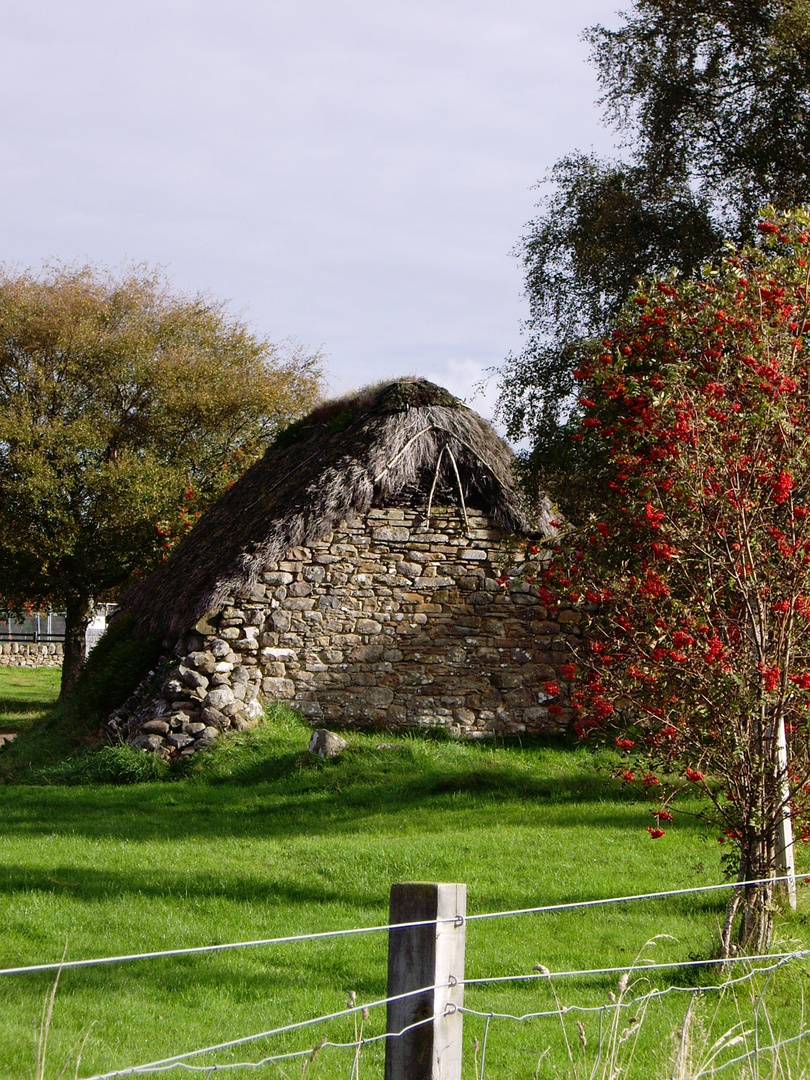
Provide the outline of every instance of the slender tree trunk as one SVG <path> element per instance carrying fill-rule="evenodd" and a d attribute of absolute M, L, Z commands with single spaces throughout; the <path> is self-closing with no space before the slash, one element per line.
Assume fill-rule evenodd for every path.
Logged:
<path fill-rule="evenodd" d="M 64 654 L 59 701 L 63 701 L 75 684 L 85 656 L 85 634 L 90 621 L 92 606 L 92 599 L 85 595 L 69 597 L 66 603 L 66 620 Z"/>
<path fill-rule="evenodd" d="M 760 883 L 735 889 L 728 905 L 721 941 L 723 958 L 735 953 L 752 954 L 766 954 L 769 950 L 772 938 L 775 903 L 775 888 L 773 879 L 777 872 L 777 835 L 780 819 L 780 805 L 777 778 L 766 755 L 760 754 L 758 758 L 759 766 L 750 778 L 749 799 L 743 817 L 738 882 L 755 881 Z"/>
<path fill-rule="evenodd" d="M 761 884 L 748 886 L 743 891 L 738 939 L 739 950 L 744 953 L 765 954 L 769 949 L 773 931 L 774 889 L 772 881 L 766 880 Z M 773 862 L 774 856 L 773 845 L 769 841 L 764 829 L 749 829 L 749 848 L 743 863 L 747 868 L 745 879 L 759 881 L 770 878 L 774 872 Z"/>
<path fill-rule="evenodd" d="M 774 906 L 774 887 L 772 881 L 766 880 L 761 884 L 735 888 L 727 908 L 721 939 L 721 957 L 727 958 L 738 953 L 756 955 L 766 954 L 770 947 L 772 937 Z M 773 871 L 772 858 L 767 851 L 768 846 L 761 834 L 751 829 L 742 842 L 741 863 L 738 881 L 761 881 L 770 877 Z M 734 927 L 739 916 L 735 940 Z"/>

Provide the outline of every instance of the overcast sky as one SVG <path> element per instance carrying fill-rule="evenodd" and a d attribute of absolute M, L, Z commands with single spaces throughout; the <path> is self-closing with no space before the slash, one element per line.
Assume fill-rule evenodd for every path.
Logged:
<path fill-rule="evenodd" d="M 490 416 L 494 391 L 472 399 L 472 384 L 520 343 L 519 326 L 525 311 L 519 262 L 510 255 L 539 195 L 532 187 L 559 156 L 575 148 L 610 152 L 612 136 L 599 125 L 596 83 L 580 33 L 595 22 L 616 26 L 615 4 L 600 0 L 274 0 L 0 0 L 0 228 L 2 261 L 26 267 L 48 260 L 162 264 L 177 289 L 225 298 L 260 333 L 276 341 L 292 336 L 310 348 L 323 347 L 331 390 L 337 394 L 388 376 L 419 374 L 440 382 Z"/>

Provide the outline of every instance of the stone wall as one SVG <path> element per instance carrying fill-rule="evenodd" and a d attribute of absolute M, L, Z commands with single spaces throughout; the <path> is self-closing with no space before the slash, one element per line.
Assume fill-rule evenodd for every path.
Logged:
<path fill-rule="evenodd" d="M 481 512 L 469 511 L 470 535 L 457 508 L 435 509 L 427 530 L 422 513 L 406 509 L 372 510 L 366 519 L 352 519 L 314 545 L 289 551 L 283 560 L 267 566 L 260 583 L 249 596 L 234 596 L 223 610 L 200 625 L 177 646 L 174 665 L 155 695 L 133 700 L 112 719 L 116 729 L 150 748 L 188 753 L 212 741 L 220 731 L 251 726 L 261 713 L 261 701 L 286 700 L 316 726 L 377 728 L 391 731 L 441 726 L 471 737 L 564 731 L 570 720 L 561 670 L 578 639 L 580 613 L 565 609 L 551 619 L 530 584 L 499 582 L 508 563 L 521 556 Z M 563 693 L 551 700 L 545 687 L 554 680 Z"/>
<path fill-rule="evenodd" d="M 10 642 L 0 642 L 0 666 L 17 667 L 61 667 L 63 662 L 63 645 L 59 643 L 40 643 Z"/>

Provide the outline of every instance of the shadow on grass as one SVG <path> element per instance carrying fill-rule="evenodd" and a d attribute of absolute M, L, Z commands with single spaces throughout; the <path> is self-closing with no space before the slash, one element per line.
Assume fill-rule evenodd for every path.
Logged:
<path fill-rule="evenodd" d="M 132 841 L 250 838 L 280 839 L 361 832 L 371 824 L 381 835 L 404 827 L 421 832 L 442 832 L 446 814 L 474 816 L 482 806 L 499 805 L 503 824 L 526 824 L 535 808 L 543 807 L 543 825 L 548 828 L 582 823 L 592 829 L 629 828 L 644 818 L 654 803 L 604 777 L 578 774 L 531 777 L 525 770 L 466 768 L 402 775 L 403 769 L 360 777 L 356 770 L 327 765 L 292 769 L 281 782 L 248 786 L 187 781 L 119 787 L 88 785 L 69 787 L 19 786 L 0 788 L 3 832 L 4 836 L 71 834 L 94 838 L 120 837 Z M 690 832 L 706 828 L 697 817 L 681 818 L 679 827 Z"/>
<path fill-rule="evenodd" d="M 302 884 L 231 869 L 219 875 L 206 871 L 157 872 L 153 869 L 132 868 L 125 871 L 81 867 L 71 864 L 57 864 L 42 869 L 10 864 L 0 868 L 0 894 L 39 893 L 70 897 L 83 904 L 116 899 L 126 894 L 148 901 L 172 903 L 192 897 L 195 903 L 222 900 L 234 903 L 286 911 L 308 905 L 318 909 L 326 905 L 366 912 L 380 908 L 381 895 L 378 881 L 371 881 L 367 888 L 348 888 L 344 879 L 331 884 L 320 874 L 309 884 Z M 668 912 L 688 912 L 690 918 L 700 912 L 723 912 L 727 899 L 726 893 L 707 893 L 668 901 Z M 614 919 L 640 914 L 644 902 L 611 905 L 610 917 Z M 580 891 L 569 897 L 558 897 L 553 902 L 583 901 L 602 898 L 603 892 L 595 889 Z M 482 893 L 476 898 L 482 910 L 502 910 L 503 900 Z M 25 920 L 7 920 L 6 929 L 10 935 L 20 930 L 27 937 Z M 262 922 L 256 925 L 256 937 L 275 936 L 278 930 Z M 584 912 L 561 912 L 566 919 Z M 387 922 L 385 911 L 380 911 L 379 922 Z M 660 912 L 657 901 L 648 901 L 655 911 Z M 358 925 L 376 925 L 374 921 Z"/>

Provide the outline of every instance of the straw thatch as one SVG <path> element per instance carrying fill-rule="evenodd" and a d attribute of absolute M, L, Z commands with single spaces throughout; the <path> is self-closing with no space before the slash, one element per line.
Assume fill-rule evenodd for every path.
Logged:
<path fill-rule="evenodd" d="M 513 480 L 513 455 L 487 422 L 446 391 L 422 379 L 402 379 L 323 406 L 281 434 L 264 455 L 199 521 L 164 565 L 130 591 L 121 606 L 140 632 L 178 635 L 190 630 L 203 615 L 220 609 L 226 597 L 250 591 L 267 563 L 282 558 L 289 549 L 319 540 L 342 521 L 369 511 L 373 507 L 412 505 L 427 507 L 432 491 L 434 501 L 462 503 L 486 511 L 493 523 L 511 533 L 549 532 L 549 507 L 545 504 L 530 522 Z"/>

